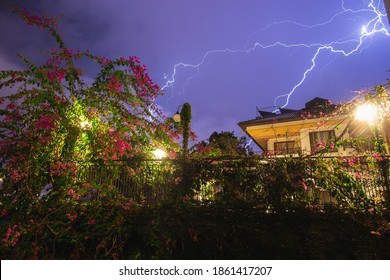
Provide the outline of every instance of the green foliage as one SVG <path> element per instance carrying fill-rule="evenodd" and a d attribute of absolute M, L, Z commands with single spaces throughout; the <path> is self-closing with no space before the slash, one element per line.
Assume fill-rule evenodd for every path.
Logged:
<path fill-rule="evenodd" d="M 191 123 L 192 115 L 191 107 L 189 103 L 185 103 L 182 105 L 182 109 L 180 113 L 182 129 L 183 129 L 183 146 L 182 146 L 184 157 L 186 157 L 188 153 L 188 145 L 190 134 L 190 127 Z"/>
<path fill-rule="evenodd" d="M 55 20 L 31 15 L 28 11 L 7 5 L 28 24 L 42 29 L 52 35 L 58 47 L 45 52 L 48 57 L 44 64 L 38 66 L 24 56 L 19 55 L 26 67 L 22 70 L 0 70 L 0 89 L 9 88 L 13 90 L 13 94 L 0 97 L 0 164 L 1 186 L 0 200 L 1 210 L 0 216 L 11 219 L 9 227 L 1 230 L 4 236 L 2 246 L 11 248 L 16 246 L 23 232 L 29 239 L 41 235 L 41 239 L 34 241 L 37 247 L 43 249 L 45 242 L 56 242 L 57 238 L 64 239 L 68 237 L 76 240 L 87 237 L 75 237 L 69 232 L 85 225 L 85 220 L 94 221 L 100 219 L 112 204 L 116 212 L 123 208 L 127 211 L 129 200 L 123 198 L 113 183 L 121 176 L 121 166 L 114 164 L 119 160 L 127 160 L 141 157 L 147 159 L 155 146 L 164 147 L 170 154 L 174 154 L 179 146 L 172 141 L 178 137 L 167 123 L 166 118 L 155 103 L 156 98 L 161 95 L 160 89 L 148 76 L 146 67 L 142 65 L 137 57 L 120 58 L 112 60 L 85 52 L 68 49 L 57 32 Z M 86 73 L 77 68 L 86 61 L 92 62 L 97 70 L 92 82 L 86 82 Z M 46 231 L 52 232 L 54 236 L 46 238 Z M 133 202 L 133 207 L 140 207 L 137 203 Z M 94 228 L 93 222 L 87 227 Z"/>
<path fill-rule="evenodd" d="M 253 149 L 247 144 L 247 139 L 243 136 L 240 138 L 234 135 L 234 132 L 229 132 L 223 131 L 219 132 L 215 131 L 210 136 L 207 141 L 203 141 L 194 145 L 192 148 L 192 156 L 210 157 L 223 156 L 230 158 L 232 157 L 254 155 Z"/>
<path fill-rule="evenodd" d="M 30 224 L 40 235 L 36 236 L 24 235 L 20 237 L 19 246 L 3 248 L 0 254 L 1 259 L 23 259 L 27 258 L 50 259 L 208 259 L 370 259 L 389 259 L 390 237 L 388 231 L 378 235 L 376 231 L 388 217 L 381 217 L 375 214 L 365 213 L 346 213 L 334 207 L 327 207 L 326 212 L 313 209 L 297 209 L 293 212 L 267 213 L 262 209 L 257 209 L 244 204 L 229 205 L 221 203 L 209 205 L 185 204 L 179 209 L 171 205 L 152 208 L 134 208 L 125 211 L 116 204 L 107 206 L 106 201 L 93 208 L 94 214 L 90 208 L 79 205 L 77 210 L 80 214 L 77 222 L 71 223 L 62 217 L 66 212 L 56 208 L 45 224 L 36 220 Z M 93 214 L 96 218 L 95 222 L 84 218 Z M 47 242 L 40 243 L 41 238 Z M 63 221 L 59 225 L 58 220 Z"/>

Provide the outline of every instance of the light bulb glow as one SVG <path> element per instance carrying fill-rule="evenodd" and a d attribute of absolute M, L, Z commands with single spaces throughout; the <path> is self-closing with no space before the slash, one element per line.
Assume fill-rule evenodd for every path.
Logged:
<path fill-rule="evenodd" d="M 376 121 L 378 117 L 378 111 L 377 107 L 372 104 L 368 103 L 366 103 L 359 106 L 358 106 L 355 112 L 355 116 L 357 120 L 361 121 L 365 121 L 368 122 L 369 125 L 373 125 Z"/>
<path fill-rule="evenodd" d="M 156 159 L 161 159 L 166 157 L 166 153 L 165 151 L 160 149 L 157 149 L 153 151 L 153 153 Z"/>

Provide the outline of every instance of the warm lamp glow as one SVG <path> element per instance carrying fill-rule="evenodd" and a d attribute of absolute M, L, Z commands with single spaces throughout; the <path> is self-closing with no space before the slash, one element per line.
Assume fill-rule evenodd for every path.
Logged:
<path fill-rule="evenodd" d="M 80 122 L 80 126 L 82 129 L 86 129 L 90 127 L 90 123 L 87 121 L 82 121 Z"/>
<path fill-rule="evenodd" d="M 355 117 L 360 121 L 364 121 L 368 122 L 369 125 L 373 125 L 377 119 L 378 115 L 377 107 L 372 104 L 365 103 L 357 107 L 356 111 L 355 112 Z"/>
<path fill-rule="evenodd" d="M 153 151 L 153 153 L 156 159 L 161 159 L 166 157 L 166 153 L 165 151 L 160 149 L 157 149 Z"/>
<path fill-rule="evenodd" d="M 181 120 L 180 114 L 178 112 L 174 115 L 173 120 L 176 122 L 180 122 Z"/>

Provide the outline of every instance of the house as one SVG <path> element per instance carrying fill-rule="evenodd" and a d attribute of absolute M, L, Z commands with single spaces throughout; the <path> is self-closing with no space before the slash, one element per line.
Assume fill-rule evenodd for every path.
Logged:
<path fill-rule="evenodd" d="M 389 25 L 390 23 L 390 0 L 384 0 L 385 7 L 387 14 L 388 19 L 389 21 Z"/>
<path fill-rule="evenodd" d="M 257 117 L 254 119 L 238 123 L 241 129 L 265 152 L 272 154 L 293 154 L 303 153 L 312 154 L 321 150 L 326 152 L 328 156 L 346 156 L 373 149 L 372 141 L 363 142 L 359 145 L 346 143 L 340 146 L 335 145 L 335 141 L 353 139 L 373 139 L 372 130 L 366 122 L 356 120 L 351 114 L 339 113 L 337 106 L 332 104 L 326 99 L 316 97 L 305 104 L 305 108 L 298 110 L 280 108 L 272 112 L 257 109 Z"/>

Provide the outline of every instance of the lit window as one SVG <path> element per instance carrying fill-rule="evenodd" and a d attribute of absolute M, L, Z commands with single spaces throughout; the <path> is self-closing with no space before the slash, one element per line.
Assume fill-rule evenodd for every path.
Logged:
<path fill-rule="evenodd" d="M 332 143 L 335 139 L 335 134 L 333 130 L 325 130 L 327 131 L 311 132 L 309 133 L 310 139 L 311 151 L 317 151 L 322 150 L 329 147 L 328 151 L 333 152 L 337 152 L 337 148 Z"/>
<path fill-rule="evenodd" d="M 290 154 L 294 153 L 296 152 L 295 141 L 284 141 L 282 142 L 275 142 L 274 145 L 274 149 L 275 153 Z"/>

